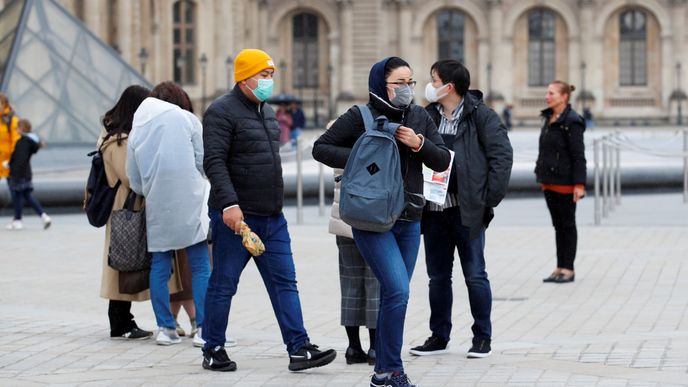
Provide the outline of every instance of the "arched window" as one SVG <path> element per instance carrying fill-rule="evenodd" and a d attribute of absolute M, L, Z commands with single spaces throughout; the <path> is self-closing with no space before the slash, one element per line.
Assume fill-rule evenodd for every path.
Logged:
<path fill-rule="evenodd" d="M 445 10 L 437 13 L 437 20 L 438 54 L 438 59 L 452 59 L 464 62 L 464 46 L 465 17 L 462 12 L 454 10 Z"/>
<path fill-rule="evenodd" d="M 621 86 L 643 86 L 647 84 L 647 31 L 646 24 L 647 18 L 644 12 L 637 10 L 629 10 L 621 13 L 619 18 L 620 32 L 619 57 L 619 78 Z"/>
<path fill-rule="evenodd" d="M 292 17 L 293 26 L 292 28 L 293 44 L 292 55 L 294 67 L 293 80 L 293 87 L 298 88 L 317 88 L 319 85 L 319 64 L 318 37 L 319 21 L 317 16 L 311 13 L 300 13 Z"/>
<path fill-rule="evenodd" d="M 179 0 L 174 3 L 173 8 L 173 53 L 174 81 L 180 84 L 188 84 L 195 83 L 195 73 L 196 57 L 195 53 L 196 23 L 196 6 L 195 2 L 188 0 Z"/>
<path fill-rule="evenodd" d="M 528 14 L 528 82 L 529 86 L 545 86 L 555 79 L 555 14 L 545 9 L 535 9 Z"/>

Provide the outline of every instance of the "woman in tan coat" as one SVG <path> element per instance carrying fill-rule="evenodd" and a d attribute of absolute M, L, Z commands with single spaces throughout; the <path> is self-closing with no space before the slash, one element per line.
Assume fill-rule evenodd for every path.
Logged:
<path fill-rule="evenodd" d="M 149 269 L 138 272 L 119 272 L 108 265 L 108 254 L 110 243 L 110 220 L 106 225 L 106 233 L 103 260 L 102 282 L 100 296 L 109 300 L 108 316 L 110 323 L 110 336 L 114 339 L 146 339 L 152 336 L 152 332 L 143 330 L 138 327 L 131 312 L 131 301 L 145 301 L 150 299 L 148 288 Z M 104 115 L 103 122 L 105 130 L 98 143 L 102 152 L 106 175 L 110 186 L 114 187 L 118 180 L 121 182 L 114 201 L 113 210 L 122 209 L 126 198 L 130 190 L 129 181 L 126 174 L 127 140 L 131 127 L 134 113 L 143 100 L 148 97 L 150 91 L 144 87 L 136 85 L 127 88 L 113 108 Z M 179 280 L 178 276 L 173 276 L 169 284 L 172 292 L 179 291 Z M 137 197 L 136 208 L 140 209 L 144 201 Z"/>

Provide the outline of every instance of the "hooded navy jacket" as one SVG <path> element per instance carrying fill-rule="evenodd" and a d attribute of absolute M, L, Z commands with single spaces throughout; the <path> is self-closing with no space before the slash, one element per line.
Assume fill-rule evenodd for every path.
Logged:
<path fill-rule="evenodd" d="M 424 144 L 418 152 L 414 152 L 401 142 L 397 141 L 400 154 L 401 166 L 401 172 L 404 180 L 407 204 L 399 219 L 420 221 L 424 201 L 422 197 L 423 189 L 422 164 L 426 165 L 433 170 L 442 171 L 448 168 L 450 160 L 450 154 L 438 132 L 435 124 L 423 108 L 413 103 L 404 108 L 398 108 L 391 105 L 387 93 L 387 86 L 384 72 L 385 64 L 392 58 L 386 58 L 372 66 L 369 77 L 369 101 L 367 105 L 370 109 L 373 116 L 385 115 L 390 122 L 398 123 L 413 129 L 415 133 L 423 135 L 425 139 Z M 350 153 L 356 141 L 365 131 L 365 126 L 359 109 L 354 106 L 338 118 L 326 132 L 315 142 L 312 154 L 315 159 L 333 168 L 345 168 Z"/>

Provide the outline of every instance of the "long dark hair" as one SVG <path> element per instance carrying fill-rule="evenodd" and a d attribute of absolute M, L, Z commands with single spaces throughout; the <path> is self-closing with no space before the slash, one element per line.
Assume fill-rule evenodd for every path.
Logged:
<path fill-rule="evenodd" d="M 133 118 L 135 112 L 144 99 L 149 96 L 150 90 L 145 87 L 138 85 L 133 85 L 126 88 L 113 108 L 106 112 L 102 119 L 102 123 L 107 132 L 105 140 L 116 135 L 118 145 L 121 145 L 122 135 L 127 134 L 131 131 Z"/>
<path fill-rule="evenodd" d="M 150 96 L 176 105 L 183 109 L 193 113 L 193 108 L 188 94 L 176 83 L 171 81 L 164 81 L 155 86 L 150 95 Z"/>

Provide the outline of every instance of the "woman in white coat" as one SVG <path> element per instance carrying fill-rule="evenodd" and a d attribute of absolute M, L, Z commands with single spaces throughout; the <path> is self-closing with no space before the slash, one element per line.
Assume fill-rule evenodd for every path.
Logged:
<path fill-rule="evenodd" d="M 179 86 L 172 82 L 164 82 L 155 87 L 150 97 L 144 100 L 136 111 L 128 144 L 127 172 L 132 190 L 146 198 L 146 219 L 148 250 L 153 254 L 150 278 L 150 291 L 152 304 L 159 330 L 156 340 L 159 345 L 168 345 L 182 342 L 175 330 L 176 325 L 170 307 L 167 282 L 171 275 L 174 250 L 185 249 L 192 275 L 192 290 L 199 333 L 194 338 L 194 346 L 204 345 L 200 332 L 203 322 L 205 297 L 210 270 L 207 243 L 207 234 L 201 221 L 206 187 L 202 163 L 203 159 L 202 126 L 198 118 L 189 112 L 191 105 L 187 95 Z"/>

